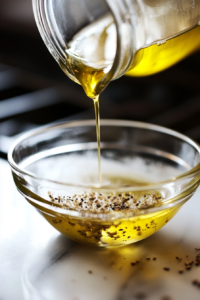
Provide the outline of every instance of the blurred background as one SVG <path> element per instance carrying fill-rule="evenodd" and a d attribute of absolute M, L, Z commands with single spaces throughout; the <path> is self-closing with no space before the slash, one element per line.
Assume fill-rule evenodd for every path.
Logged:
<path fill-rule="evenodd" d="M 66 77 L 48 51 L 39 34 L 33 16 L 31 0 L 0 0 L 0 88 L 0 157 L 6 158 L 7 152 L 13 141 L 23 132 L 41 125 L 63 120 L 94 119 L 93 101 L 86 97 L 81 87 L 74 83 Z M 143 78 L 134 78 L 124 77 L 110 84 L 100 98 L 101 118 L 125 119 L 149 122 L 168 127 L 183 133 L 200 142 L 200 53 L 196 53 L 175 66 L 159 74 Z"/>

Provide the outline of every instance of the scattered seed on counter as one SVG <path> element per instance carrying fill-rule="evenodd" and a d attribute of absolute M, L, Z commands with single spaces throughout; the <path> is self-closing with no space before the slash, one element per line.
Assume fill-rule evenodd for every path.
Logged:
<path fill-rule="evenodd" d="M 197 262 L 200 266 L 200 254 L 196 256 L 196 264 Z"/>
<path fill-rule="evenodd" d="M 162 297 L 161 300 L 171 300 L 171 297 L 167 295 L 166 295 Z"/>
<path fill-rule="evenodd" d="M 199 281 L 196 279 L 195 278 L 192 282 L 192 284 L 198 286 L 199 285 Z"/>
<path fill-rule="evenodd" d="M 181 260 L 182 262 L 182 258 L 181 258 L 177 256 L 176 255 L 176 260 L 180 262 Z"/>
<path fill-rule="evenodd" d="M 135 299 L 142 299 L 140 300 L 145 299 L 146 299 L 146 294 L 142 292 L 138 292 L 135 296 Z"/>

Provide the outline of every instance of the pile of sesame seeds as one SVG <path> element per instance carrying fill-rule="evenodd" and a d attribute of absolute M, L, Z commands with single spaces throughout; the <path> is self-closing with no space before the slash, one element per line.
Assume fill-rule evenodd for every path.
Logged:
<path fill-rule="evenodd" d="M 88 211 L 97 213 L 103 213 L 116 211 L 129 210 L 137 210 L 151 206 L 153 206 L 161 202 L 163 198 L 159 192 L 152 191 L 148 191 L 148 193 L 143 192 L 139 192 L 133 193 L 135 192 L 125 193 L 117 193 L 103 194 L 96 192 L 91 193 L 75 194 L 71 196 L 55 196 L 53 193 L 49 192 L 48 193 L 50 200 L 54 203 L 56 203 L 64 209 L 80 211 Z"/>

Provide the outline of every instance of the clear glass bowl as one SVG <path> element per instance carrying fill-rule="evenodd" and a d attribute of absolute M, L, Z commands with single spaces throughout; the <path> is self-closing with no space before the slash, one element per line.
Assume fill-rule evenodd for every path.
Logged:
<path fill-rule="evenodd" d="M 101 120 L 101 142 L 102 186 L 98 185 L 98 164 L 95 121 L 85 121 L 64 123 L 52 126 L 46 126 L 30 132 L 18 139 L 9 151 L 8 158 L 11 167 L 14 180 L 18 190 L 27 200 L 31 204 L 38 209 L 47 221 L 59 231 L 71 239 L 83 243 L 104 247 L 120 246 L 136 242 L 150 236 L 166 224 L 177 212 L 184 203 L 192 196 L 199 185 L 200 179 L 200 148 L 195 142 L 183 135 L 168 129 L 158 126 L 139 122 L 112 120 Z M 112 211 L 91 211 L 79 209 L 71 209 L 63 208 L 60 199 L 71 197 L 82 197 L 87 194 L 92 198 L 110 199 L 108 197 L 137 198 L 138 209 L 115 209 L 115 203 Z M 160 199 L 156 203 L 148 202 L 143 206 L 139 205 L 145 198 L 150 199 Z M 57 200 L 53 202 L 49 195 L 53 195 Z"/>

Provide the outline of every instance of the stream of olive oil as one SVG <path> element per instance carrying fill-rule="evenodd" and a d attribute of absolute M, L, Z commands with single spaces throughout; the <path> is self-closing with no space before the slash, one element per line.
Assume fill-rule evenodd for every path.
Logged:
<path fill-rule="evenodd" d="M 95 113 L 96 125 L 96 134 L 97 138 L 98 154 L 98 174 L 99 180 L 99 184 L 100 186 L 102 181 L 101 174 L 101 156 L 100 139 L 100 118 L 99 101 L 99 95 L 97 95 L 97 96 L 93 98 L 94 104 Z"/>
<path fill-rule="evenodd" d="M 92 67 L 88 66 L 87 66 L 78 58 L 74 56 L 71 56 L 67 55 L 66 61 L 69 70 L 82 86 L 87 96 L 93 100 L 94 104 L 95 115 L 96 123 L 96 135 L 97 139 L 98 155 L 98 173 L 99 185 L 101 185 L 101 161 L 100 138 L 100 118 L 99 99 L 99 95 L 104 88 L 101 84 L 101 88 L 99 88 L 99 84 L 105 75 L 105 74 L 102 68 L 96 69 Z"/>

